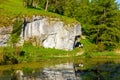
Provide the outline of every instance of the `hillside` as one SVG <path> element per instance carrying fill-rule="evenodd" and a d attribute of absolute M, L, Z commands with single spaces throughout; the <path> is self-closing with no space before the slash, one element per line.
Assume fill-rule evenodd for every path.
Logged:
<path fill-rule="evenodd" d="M 37 61 L 41 59 L 47 59 L 55 57 L 55 58 L 60 57 L 72 57 L 77 56 L 84 58 L 119 58 L 120 50 L 120 22 L 119 24 L 120 18 L 120 12 L 118 8 L 118 4 L 116 4 L 115 0 L 97 0 L 94 2 L 87 0 L 49 0 L 50 2 L 47 11 L 46 8 L 45 9 L 48 0 L 38 0 L 38 7 L 34 7 L 33 4 L 35 0 L 25 0 L 26 2 L 24 3 L 28 6 L 23 6 L 23 0 L 0 0 L 0 18 L 1 16 L 0 23 L 0 44 L 6 47 L 0 47 L 0 59 L 0 64 L 9 64 L 9 61 L 13 59 L 17 61 L 16 63 L 27 61 Z M 80 48 L 74 48 L 75 46 L 75 42 L 82 43 L 84 47 Z M 19 42 L 20 37 L 22 38 L 20 44 L 24 45 L 20 47 L 16 47 L 18 40 Z M 4 60 L 3 57 L 7 56 L 11 59 L 9 60 Z M 57 49 L 72 50 L 72 51 L 55 50 Z M 24 19 L 24 24 L 23 26 L 23 22 L 18 18 Z M 12 46 L 7 46 L 5 45 L 9 44 Z M 55 48 L 53 49 L 48 49 L 50 48 Z M 70 26 L 73 24 L 73 27 Z M 70 25 L 66 25 L 66 24 L 70 24 Z M 41 5 L 40 2 L 41 1 Z"/>
<path fill-rule="evenodd" d="M 73 19 L 63 16 L 53 13 L 49 12 L 46 12 L 43 10 L 32 8 L 25 8 L 23 5 L 23 4 L 22 0 L 0 0 L 0 18 L 1 16 L 0 23 L 0 27 L 6 26 L 10 26 L 8 25 L 12 24 L 14 18 L 17 17 L 25 17 L 23 16 L 28 17 L 32 17 L 34 15 L 46 16 L 47 17 L 58 18 L 62 20 L 67 23 L 69 23 L 78 22 L 74 19 Z"/>

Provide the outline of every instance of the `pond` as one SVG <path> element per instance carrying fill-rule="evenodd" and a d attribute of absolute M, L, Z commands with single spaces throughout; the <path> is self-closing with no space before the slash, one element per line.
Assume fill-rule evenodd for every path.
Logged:
<path fill-rule="evenodd" d="M 22 64 L 14 65 L 9 65 L 0 66 L 0 68 L 3 68 L 3 69 L 4 70 L 0 69 L 0 80 L 120 80 L 120 59 L 81 59 L 77 58 L 73 60 L 61 59 L 49 60 L 45 61 L 43 60 L 39 62 L 34 62 Z M 7 68 L 4 67 L 9 67 Z M 24 66 L 21 66 L 22 65 Z"/>

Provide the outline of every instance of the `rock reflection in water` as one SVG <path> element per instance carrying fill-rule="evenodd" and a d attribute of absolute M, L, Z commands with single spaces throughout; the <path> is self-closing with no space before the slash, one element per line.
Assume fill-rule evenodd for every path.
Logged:
<path fill-rule="evenodd" d="M 65 63 L 67 64 L 63 64 L 57 65 L 53 67 L 48 68 L 44 68 L 43 71 L 44 79 L 47 80 L 82 80 L 77 76 L 75 75 L 75 71 L 73 63 Z"/>
<path fill-rule="evenodd" d="M 24 79 L 17 79 L 20 80 L 82 80 L 77 76 L 75 75 L 75 71 L 73 63 L 64 63 L 66 64 L 61 64 L 53 66 L 47 67 L 43 69 L 42 70 L 42 71 L 38 69 L 37 71 L 32 71 L 32 73 L 28 75 L 29 74 L 27 74 L 23 76 L 22 74 L 23 78 Z"/>
<path fill-rule="evenodd" d="M 22 70 L 10 71 L 14 73 L 10 73 L 6 75 L 7 74 L 4 74 L 0 75 L 0 80 L 81 80 L 79 76 L 76 76 L 76 73 L 75 68 L 73 63 L 63 63 L 65 64 L 60 64 L 53 66 L 46 67 L 42 69 L 33 69 L 29 71 L 31 72 L 27 71 L 29 72 L 24 71 L 24 69 Z M 26 70 L 29 70 L 29 68 L 26 68 Z"/>
<path fill-rule="evenodd" d="M 107 62 L 105 63 L 98 63 L 92 64 L 92 65 L 87 63 L 86 65 L 84 62 L 84 65 L 79 63 L 79 64 L 68 63 L 60 64 L 54 66 L 46 67 L 42 69 L 30 69 L 30 72 L 27 72 L 23 69 L 22 71 L 18 70 L 15 72 L 13 73 L 16 75 L 11 78 L 10 76 L 5 76 L 5 74 L 3 74 L 2 78 L 0 75 L 0 80 L 12 80 L 10 79 L 17 80 L 120 80 L 120 64 L 118 63 L 111 62 Z M 19 77 L 20 78 L 15 78 L 15 77 Z M 28 68 L 25 70 L 29 70 Z M 23 74 L 22 72 L 23 70 Z"/>

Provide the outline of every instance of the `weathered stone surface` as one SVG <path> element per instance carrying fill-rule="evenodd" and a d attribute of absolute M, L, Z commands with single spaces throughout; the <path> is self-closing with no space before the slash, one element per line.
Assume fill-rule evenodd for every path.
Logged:
<path fill-rule="evenodd" d="M 11 26 L 9 27 L 1 27 L 0 30 L 0 46 L 6 46 L 9 39 L 10 35 L 12 31 L 12 27 Z"/>
<path fill-rule="evenodd" d="M 47 18 L 39 17 L 34 17 L 32 21 L 31 19 L 31 22 L 27 23 L 23 28 L 21 35 L 21 38 L 22 42 L 30 40 L 28 41 L 32 41 L 32 43 L 37 45 L 42 46 L 46 48 L 53 48 L 58 49 L 69 50 L 73 50 L 74 43 L 75 39 L 76 36 L 81 35 L 81 26 L 78 24 L 73 24 L 73 26 L 68 25 L 70 24 L 66 25 L 63 25 L 65 24 L 61 21 L 54 19 L 51 20 Z"/>
<path fill-rule="evenodd" d="M 39 16 L 34 16 L 34 17 L 30 19 L 31 18 L 26 18 L 25 23 L 24 25 L 23 23 L 23 27 L 22 29 L 21 36 L 20 34 L 21 39 L 18 44 L 22 46 L 24 43 L 24 41 L 31 41 L 32 44 L 38 46 L 42 46 L 46 48 L 51 48 L 67 50 L 73 50 L 73 49 L 75 42 L 76 39 L 75 38 L 76 36 L 81 35 L 81 28 L 80 24 L 76 24 L 76 23 L 71 26 L 69 24 L 65 25 L 64 22 L 63 22 L 56 18 L 47 18 Z M 12 26 L 10 27 L 4 27 L 0 28 L 0 46 L 6 46 L 9 39 L 10 35 L 12 31 Z"/>

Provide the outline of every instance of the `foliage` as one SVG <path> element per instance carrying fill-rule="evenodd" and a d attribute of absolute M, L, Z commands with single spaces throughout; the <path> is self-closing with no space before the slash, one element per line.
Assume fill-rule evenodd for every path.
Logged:
<path fill-rule="evenodd" d="M 98 51 L 102 52 L 103 55 L 109 53 L 110 55 L 113 53 L 106 52 L 103 50 L 111 50 L 114 48 L 118 47 L 120 44 L 120 22 L 119 24 L 120 18 L 120 10 L 118 9 L 119 5 L 114 1 L 116 0 L 91 0 L 91 3 L 90 0 L 22 0 L 0 0 L 0 14 L 1 18 L 0 23 L 0 27 L 5 26 L 7 26 L 13 24 L 13 31 L 11 37 L 11 43 L 12 43 L 14 47 L 15 45 L 19 39 L 20 32 L 22 24 L 22 22 L 18 19 L 13 23 L 13 18 L 14 19 L 17 16 L 22 17 L 26 16 L 28 17 L 32 17 L 33 15 L 46 16 L 50 18 L 58 18 L 63 21 L 66 23 L 64 24 L 73 23 L 77 23 L 81 22 L 83 33 L 83 34 L 87 35 L 87 39 L 81 41 L 84 45 L 83 49 L 84 49 L 86 54 L 84 54 L 89 56 L 87 57 L 90 57 L 94 55 L 94 53 L 97 55 L 102 55 L 96 51 Z M 20 59 L 21 63 L 23 61 L 34 61 L 34 58 L 44 58 L 44 59 L 53 57 L 54 56 L 64 56 L 67 54 L 74 55 L 77 51 L 76 49 L 70 52 L 69 51 L 65 51 L 52 49 L 44 49 L 43 47 L 39 48 L 40 47 L 33 47 L 33 46 L 29 44 L 25 44 L 24 46 L 17 49 L 17 47 L 13 48 L 15 49 L 12 48 L 13 51 L 9 50 L 6 52 L 4 53 L 9 53 L 12 55 L 14 55 L 14 53 L 18 53 L 14 56 L 17 56 L 19 53 L 24 52 L 25 54 L 25 56 L 21 58 Z M 47 9 L 46 13 L 45 11 L 46 3 L 48 3 L 45 1 L 49 1 Z"/>
<path fill-rule="evenodd" d="M 17 64 L 18 62 L 17 56 L 14 54 L 15 50 L 15 49 L 9 46 L 5 47 L 4 47 L 0 49 L 2 52 L 0 52 L 0 53 L 2 56 L 1 55 L 2 59 L 0 61 L 1 61 L 0 64 L 4 65 L 2 64 L 6 65 L 7 64 Z"/>
<path fill-rule="evenodd" d="M 120 42 L 120 27 L 119 29 L 120 24 L 119 23 L 120 19 L 117 17 L 120 17 L 119 5 L 114 1 L 116 0 L 90 0 L 92 1 L 86 0 L 56 0 L 44 0 L 44 4 L 45 4 L 49 1 L 49 2 L 48 6 L 47 11 L 53 12 L 70 17 L 74 18 L 81 22 L 83 27 L 84 33 L 85 34 L 90 37 L 88 38 L 90 39 L 96 44 L 103 44 L 106 50 L 111 50 L 117 46 L 119 46 L 116 44 Z M 44 9 L 46 5 L 43 5 L 43 9 Z"/>
<path fill-rule="evenodd" d="M 12 43 L 13 47 L 14 47 L 19 40 L 20 34 L 21 34 L 22 26 L 23 22 L 19 19 L 16 19 L 14 23 L 13 24 L 13 28 L 11 36 L 10 43 Z"/>
<path fill-rule="evenodd" d="M 95 57 L 100 58 L 118 58 L 119 56 L 119 54 L 115 54 L 115 52 L 111 51 L 104 50 L 105 48 L 106 47 L 102 44 L 101 43 L 97 45 L 92 43 L 91 42 L 88 38 L 84 39 L 80 39 L 80 41 L 83 45 L 84 54 L 82 55 L 81 56 L 81 57 L 90 58 L 97 58 Z"/>
<path fill-rule="evenodd" d="M 57 3 L 58 5 L 56 6 L 62 5 L 62 7 L 61 8 L 57 8 L 57 10 L 62 10 L 62 12 L 56 12 L 56 13 L 70 17 L 74 18 L 81 22 L 84 27 L 83 28 L 84 31 L 87 36 L 89 36 L 89 40 L 90 38 L 95 44 L 99 44 L 99 43 L 104 45 L 105 49 L 110 50 L 111 50 L 117 46 L 117 42 L 118 44 L 120 41 L 120 27 L 119 29 L 120 23 L 119 25 L 120 18 L 117 17 L 120 17 L 120 12 L 118 8 L 119 7 L 117 3 L 116 4 L 115 0 L 91 0 L 91 2 L 88 0 L 65 0 L 62 1 L 56 0 L 59 1 Z M 50 3 L 49 6 L 48 11 L 50 11 L 54 12 L 54 7 L 53 9 L 49 9 L 51 7 L 56 5 L 55 1 L 55 0 L 52 2 L 54 3 Z"/>
<path fill-rule="evenodd" d="M 17 42 L 19 41 L 19 37 L 21 33 L 22 26 L 23 22 L 21 20 L 17 19 L 16 19 L 13 24 L 13 31 L 12 31 L 9 43 L 10 43 L 10 46 L 5 47 L 2 49 L 2 53 L 3 57 L 2 55 L 2 60 L 1 64 L 10 64 L 8 63 L 14 64 L 18 63 L 17 55 L 18 56 L 19 56 L 20 50 L 20 48 L 16 46 Z"/>
<path fill-rule="evenodd" d="M 61 16 L 61 15 L 50 12 L 46 12 L 42 9 L 44 9 L 44 1 L 46 0 L 40 0 L 40 2 L 36 8 L 30 7 L 27 8 L 23 6 L 23 0 L 2 0 L 0 3 L 0 13 L 1 11 L 0 16 L 1 16 L 0 23 L 0 27 L 4 27 L 3 26 L 5 27 L 10 26 L 13 22 L 16 16 L 21 18 L 26 17 L 30 18 L 34 16 L 32 15 L 44 16 L 50 18 L 57 18 L 61 20 L 65 23 L 67 24 L 70 23 L 68 24 L 76 23 L 80 23 L 74 19 L 64 16 Z"/>
<path fill-rule="evenodd" d="M 105 45 L 101 43 L 98 43 L 97 46 L 97 50 L 100 52 L 105 51 Z"/>
<path fill-rule="evenodd" d="M 95 0 L 97 1 L 92 2 L 89 4 L 87 10 L 88 8 L 87 13 L 88 11 L 89 15 L 85 14 L 89 17 L 87 18 L 88 17 L 84 17 L 84 14 L 82 17 L 83 21 L 84 19 L 86 20 L 82 22 L 84 23 L 84 27 L 83 27 L 86 34 L 92 41 L 93 42 L 96 44 L 99 44 L 100 43 L 104 45 L 105 47 L 105 49 L 110 50 L 114 48 L 115 48 L 120 41 L 120 33 L 119 22 L 118 24 L 119 20 L 120 14 L 119 12 L 117 3 L 115 3 L 115 0 L 103 0 L 105 1 L 99 0 Z"/>
<path fill-rule="evenodd" d="M 40 0 L 23 0 L 23 6 L 28 7 L 35 7 L 36 8 Z"/>
<path fill-rule="evenodd" d="M 120 16 L 118 14 L 118 9 L 116 3 L 115 4 L 114 0 L 103 0 L 105 1 L 99 0 L 101 1 L 98 1 L 92 5 L 90 6 L 96 6 L 94 5 L 98 4 L 94 10 L 94 8 L 90 11 L 93 12 L 92 15 L 91 22 L 89 23 L 94 25 L 92 27 L 91 25 L 88 29 L 87 27 L 88 31 L 88 34 L 93 41 L 97 44 L 100 43 L 104 43 L 102 44 L 106 45 L 107 48 L 110 49 L 110 47 L 113 47 L 117 45 L 118 42 L 119 44 L 120 38 L 120 32 L 119 25 L 116 24 L 117 21 L 119 21 L 119 18 L 116 17 Z"/>

